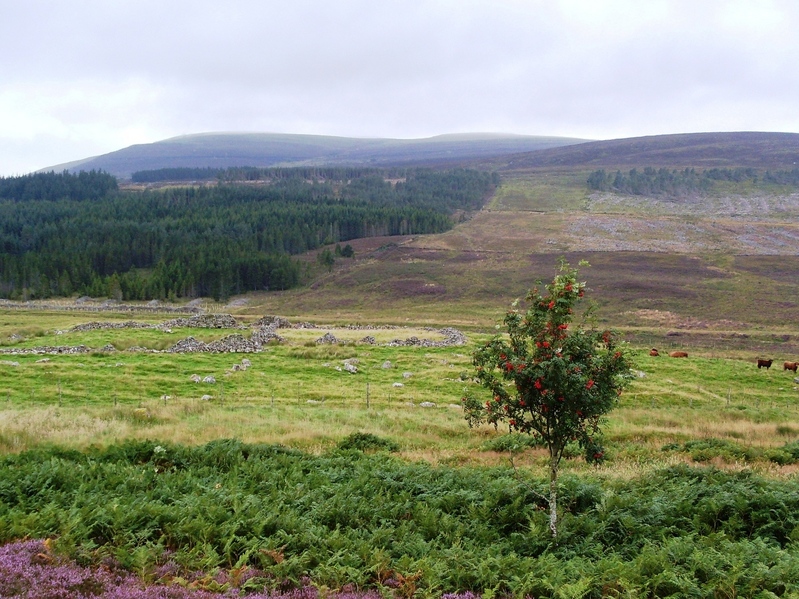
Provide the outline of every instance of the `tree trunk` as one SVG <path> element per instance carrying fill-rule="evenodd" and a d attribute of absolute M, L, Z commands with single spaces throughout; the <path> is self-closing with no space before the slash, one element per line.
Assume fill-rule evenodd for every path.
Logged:
<path fill-rule="evenodd" d="M 557 489 L 558 461 L 555 455 L 550 457 L 550 491 L 549 495 L 550 521 L 550 528 L 553 539 L 557 539 Z"/>

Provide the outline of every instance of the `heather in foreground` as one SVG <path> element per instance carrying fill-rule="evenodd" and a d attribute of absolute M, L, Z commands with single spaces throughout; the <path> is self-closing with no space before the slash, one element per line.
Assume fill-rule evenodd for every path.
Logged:
<path fill-rule="evenodd" d="M 27 540 L 8 544 L 0 548 L 0 598 L 18 597 L 28 599 L 79 599 L 83 598 L 110 599 L 217 599 L 240 596 L 239 590 L 229 587 L 223 594 L 196 588 L 203 584 L 211 586 L 214 581 L 221 587 L 227 581 L 221 576 L 222 582 L 212 579 L 196 579 L 185 586 L 156 584 L 147 585 L 131 573 L 112 568 L 107 564 L 90 568 L 53 555 L 47 542 Z M 307 585 L 284 592 L 248 593 L 248 599 L 317 599 L 320 595 L 319 590 L 312 586 Z M 326 599 L 381 599 L 377 593 L 342 592 L 325 594 Z"/>

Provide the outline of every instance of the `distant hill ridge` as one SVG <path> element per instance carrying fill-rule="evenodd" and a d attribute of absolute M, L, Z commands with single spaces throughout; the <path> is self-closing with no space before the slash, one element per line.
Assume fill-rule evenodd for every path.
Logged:
<path fill-rule="evenodd" d="M 59 171 L 102 170 L 124 179 L 130 178 L 132 172 L 177 167 L 204 167 L 223 168 L 233 166 L 273 167 L 277 166 L 403 166 L 449 164 L 581 143 L 586 140 L 574 138 L 483 133 L 451 134 L 422 139 L 355 138 L 314 135 L 259 133 L 202 133 L 176 137 L 153 143 L 135 145 L 107 154 L 42 169 Z"/>
<path fill-rule="evenodd" d="M 713 132 L 659 135 L 599 141 L 589 141 L 575 138 L 484 133 L 451 134 L 422 139 L 356 138 L 314 135 L 261 133 L 205 133 L 181 136 L 153 143 L 136 145 L 103 155 L 46 168 L 41 171 L 101 170 L 128 180 L 133 172 L 177 167 L 224 168 L 235 166 L 273 167 L 312 166 L 469 166 L 511 171 L 545 168 L 630 168 L 646 166 L 676 168 L 690 167 L 703 168 L 748 167 L 760 169 L 791 169 L 799 167 L 799 133 L 763 132 Z"/>
<path fill-rule="evenodd" d="M 645 166 L 678 168 L 687 167 L 707 168 L 748 167 L 763 169 L 791 169 L 799 167 L 799 133 L 744 132 L 720 132 L 661 135 L 590 142 L 529 152 L 490 161 L 492 167 L 501 170 L 522 170 L 534 168 L 574 167 L 605 168 L 629 168 Z"/>

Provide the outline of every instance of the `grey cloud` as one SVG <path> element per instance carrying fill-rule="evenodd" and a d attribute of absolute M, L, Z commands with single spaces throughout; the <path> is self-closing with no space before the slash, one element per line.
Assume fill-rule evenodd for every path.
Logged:
<path fill-rule="evenodd" d="M 82 127 L 99 131 L 94 142 L 97 152 L 115 149 L 124 136 L 109 137 L 117 127 L 137 130 L 150 141 L 177 134 L 219 130 L 260 130 L 362 136 L 408 137 L 491 129 L 508 132 L 602 138 L 699 130 L 799 130 L 793 108 L 799 87 L 799 73 L 792 64 L 799 51 L 799 6 L 787 0 L 766 3 L 659 0 L 643 3 L 631 0 L 496 0 L 408 0 L 272 1 L 234 0 L 224 3 L 201 0 L 56 3 L 30 0 L 7 7 L 0 23 L 0 53 L 16 58 L 0 63 L 0 102 L 42 89 L 53 96 L 87 88 L 101 95 L 81 109 L 39 97 L 36 103 L 42 117 L 63 123 L 61 134 L 51 136 L 71 159 L 82 158 L 88 142 L 68 133 Z M 11 138 L 21 145 L 20 132 L 3 129 L 14 125 L 14 116 L 0 117 L 0 148 Z M 17 122 L 39 118 L 23 100 Z M 17 146 L 17 156 L 34 155 L 37 141 L 29 136 L 30 155 Z"/>

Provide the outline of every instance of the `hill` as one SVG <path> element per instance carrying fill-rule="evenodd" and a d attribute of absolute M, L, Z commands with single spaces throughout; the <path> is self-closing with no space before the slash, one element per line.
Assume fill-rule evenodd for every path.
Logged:
<path fill-rule="evenodd" d="M 338 260 L 331 271 L 312 272 L 308 286 L 290 291 L 248 294 L 243 312 L 250 314 L 276 313 L 294 317 L 312 316 L 333 320 L 397 323 L 409 321 L 480 328 L 493 323 L 510 300 L 523 294 L 536 278 L 549 278 L 560 255 L 575 263 L 584 257 L 594 266 L 584 274 L 596 290 L 595 296 L 608 323 L 642 331 L 661 330 L 652 344 L 744 345 L 754 352 L 754 338 L 738 337 L 740 331 L 763 327 L 771 331 L 758 342 L 762 352 L 778 345 L 787 356 L 799 351 L 796 337 L 789 324 L 795 320 L 799 290 L 794 261 L 799 250 L 799 191 L 795 185 L 723 181 L 709 193 L 680 196 L 634 195 L 588 189 L 587 178 L 594 169 L 671 168 L 715 168 L 794 169 L 799 156 L 799 134 L 740 132 L 669 135 L 593 142 L 465 160 L 461 163 L 501 172 L 501 183 L 483 210 L 466 215 L 456 228 L 444 234 L 352 240 L 355 260 Z M 326 149 L 326 156 L 366 156 L 369 145 L 373 161 L 409 155 L 412 142 L 395 140 L 353 140 L 307 136 L 283 136 L 285 158 L 290 147 L 296 160 Z M 415 158 L 442 156 L 447 145 L 456 146 L 464 139 L 450 136 L 416 141 L 425 152 Z M 204 135 L 171 141 L 189 148 Z M 304 258 L 311 271 L 317 263 L 316 249 Z"/>
<path fill-rule="evenodd" d="M 139 144 L 100 156 L 46 168 L 41 171 L 54 171 L 102 170 L 123 179 L 130 178 L 132 172 L 176 167 L 221 168 L 236 166 L 270 167 L 275 166 L 398 166 L 446 164 L 526 152 L 579 143 L 586 141 L 574 138 L 481 133 L 444 135 L 423 139 L 380 139 L 265 133 L 204 133 L 177 137 L 149 144 Z"/>
<path fill-rule="evenodd" d="M 485 165 L 502 170 L 515 170 L 536 168 L 571 167 L 600 168 L 623 167 L 631 168 L 643 166 L 677 168 L 691 167 L 705 168 L 749 167 L 762 169 L 795 168 L 799 162 L 799 133 L 748 132 L 721 132 L 662 135 L 589 142 L 522 153 L 493 160 L 484 161 Z"/>
<path fill-rule="evenodd" d="M 585 271 L 607 324 L 632 329 L 640 342 L 649 337 L 641 331 L 660 330 L 650 341 L 660 346 L 747 347 L 751 351 L 797 353 L 799 340 L 786 327 L 795 320 L 799 287 L 794 258 L 799 254 L 799 189 L 794 185 L 724 181 L 709 193 L 676 197 L 591 191 L 586 182 L 593 168 L 717 168 L 795 169 L 793 162 L 799 158 L 799 135 L 778 133 L 721 133 L 674 135 L 587 143 L 482 161 L 472 165 L 499 170 L 502 182 L 484 209 L 445 234 L 354 241 L 355 261 L 343 261 L 309 287 L 275 295 L 250 297 L 250 311 L 265 310 L 292 315 L 312 312 L 334 318 L 394 321 L 427 319 L 432 323 L 455 321 L 459 327 L 480 327 L 496 321 L 513 298 L 522 296 L 537 278 L 549 278 L 560 255 L 574 263 L 585 258 L 593 266 Z M 768 335 L 748 332 L 753 326 L 771 329 Z"/>

